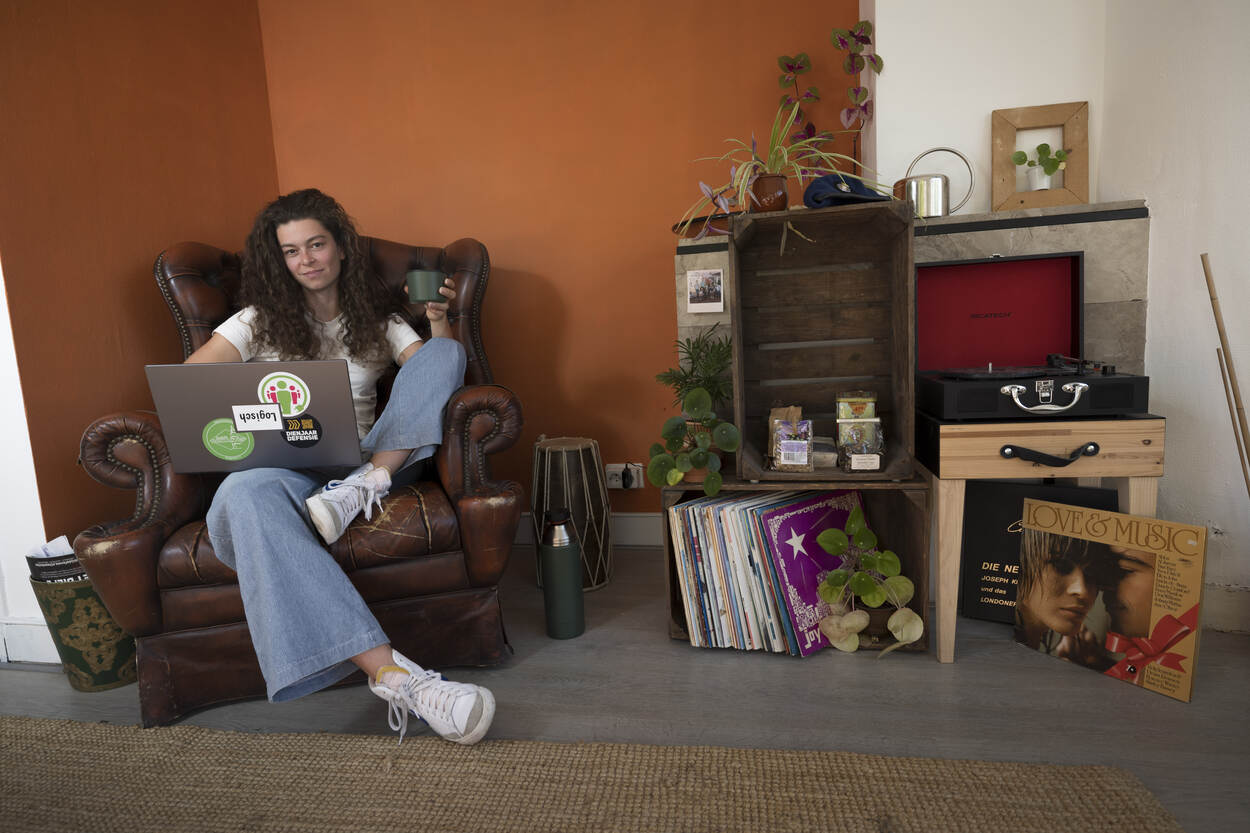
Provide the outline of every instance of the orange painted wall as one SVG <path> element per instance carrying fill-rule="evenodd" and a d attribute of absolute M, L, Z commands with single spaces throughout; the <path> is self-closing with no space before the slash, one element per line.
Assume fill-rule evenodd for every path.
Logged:
<path fill-rule="evenodd" d="M 776 56 L 807 51 L 815 63 L 812 81 L 827 98 L 812 111 L 820 128 L 834 129 L 848 82 L 828 32 L 857 20 L 857 0 L 793 0 L 781 7 L 765 3 L 638 0 L 632 3 L 564 2 L 505 3 L 482 0 L 443 3 L 379 0 L 357 5 L 328 0 L 259 0 L 280 190 L 317 186 L 338 197 L 367 234 L 426 245 L 442 245 L 461 236 L 476 236 L 490 249 L 494 271 L 487 299 L 485 343 L 497 380 L 518 392 L 527 417 L 523 440 L 500 460 L 495 473 L 529 485 L 532 445 L 538 434 L 594 437 L 606 462 L 642 461 L 671 409 L 669 392 L 652 378 L 677 360 L 672 224 L 696 198 L 698 179 L 724 178 L 726 169 L 691 160 L 723 152 L 723 138 L 767 132 L 780 95 Z M 611 493 L 614 511 L 658 511 L 658 489 Z"/>
<path fill-rule="evenodd" d="M 76 466 L 79 438 L 90 421 L 112 410 L 152 407 L 142 365 L 182 359 L 171 320 L 152 279 L 152 263 L 161 249 L 184 238 L 237 248 L 259 206 L 278 191 L 256 0 L 77 3 L 7 0 L 0 7 L 0 251 L 46 529 L 50 535 L 75 534 L 88 525 L 126 517 L 133 509 L 133 494 L 98 485 Z"/>

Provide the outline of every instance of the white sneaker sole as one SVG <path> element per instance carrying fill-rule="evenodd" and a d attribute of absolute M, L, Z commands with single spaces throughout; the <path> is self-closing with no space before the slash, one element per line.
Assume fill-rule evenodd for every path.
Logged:
<path fill-rule="evenodd" d="M 335 535 L 336 519 L 332 510 L 321 500 L 317 499 L 318 495 L 306 499 L 306 506 L 315 529 L 327 545 L 333 544 L 341 537 L 345 529 L 339 531 Z"/>

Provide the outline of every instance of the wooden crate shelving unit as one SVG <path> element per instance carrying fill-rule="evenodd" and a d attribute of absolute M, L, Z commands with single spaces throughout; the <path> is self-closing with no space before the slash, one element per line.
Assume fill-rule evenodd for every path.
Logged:
<path fill-rule="evenodd" d="M 908 606 L 920 615 L 925 624 L 924 637 L 900 650 L 928 651 L 931 627 L 929 609 L 929 543 L 931 508 L 930 488 L 926 480 L 918 476 L 904 481 L 818 481 L 751 483 L 727 477 L 720 495 L 757 494 L 769 491 L 801 490 L 822 491 L 845 489 L 859 490 L 869 525 L 879 537 L 881 549 L 893 549 L 900 558 L 903 573 L 915 584 L 915 595 Z M 701 484 L 684 482 L 662 489 L 663 523 L 667 594 L 669 601 L 669 634 L 673 639 L 689 640 L 689 632 L 678 579 L 667 509 L 677 504 L 702 495 Z"/>
<path fill-rule="evenodd" d="M 912 218 L 905 202 L 891 201 L 813 210 L 747 214 L 735 220 L 729 244 L 728 296 L 734 299 L 732 318 L 734 355 L 735 423 L 744 433 L 736 474 L 746 481 L 903 480 L 914 473 L 915 283 L 912 256 Z M 771 406 L 799 405 L 817 435 L 836 437 L 836 395 L 855 388 L 876 391 L 887 451 L 880 471 L 848 473 L 833 469 L 802 473 L 772 471 L 766 468 L 767 420 Z"/>

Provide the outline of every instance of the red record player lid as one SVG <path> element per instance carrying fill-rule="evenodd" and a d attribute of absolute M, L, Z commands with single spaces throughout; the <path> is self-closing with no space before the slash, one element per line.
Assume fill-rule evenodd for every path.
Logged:
<path fill-rule="evenodd" d="M 922 371 L 980 367 L 1045 366 L 1048 354 L 1082 356 L 1082 252 L 921 264 L 917 265 L 917 370 Z"/>

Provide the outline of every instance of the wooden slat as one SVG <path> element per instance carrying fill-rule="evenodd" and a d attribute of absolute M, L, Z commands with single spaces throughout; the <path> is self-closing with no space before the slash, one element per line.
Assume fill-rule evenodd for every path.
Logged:
<path fill-rule="evenodd" d="M 890 286 L 881 263 L 872 263 L 859 268 L 842 268 L 754 273 L 742 282 L 740 289 L 742 305 L 748 308 L 855 302 L 888 301 L 890 294 Z"/>
<path fill-rule="evenodd" d="M 888 376 L 891 371 L 891 345 L 887 342 L 874 341 L 870 343 L 832 344 L 781 349 L 753 350 L 746 354 L 745 378 L 750 381 L 781 379 L 842 377 L 859 375 Z"/>
<path fill-rule="evenodd" d="M 740 343 L 742 349 L 749 352 L 761 344 L 786 343 L 834 339 L 885 338 L 890 337 L 891 309 L 888 304 L 810 304 L 799 302 L 791 306 L 782 306 L 742 311 L 743 339 Z"/>

